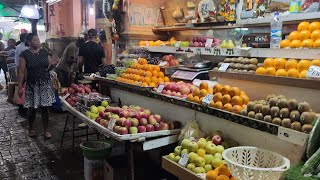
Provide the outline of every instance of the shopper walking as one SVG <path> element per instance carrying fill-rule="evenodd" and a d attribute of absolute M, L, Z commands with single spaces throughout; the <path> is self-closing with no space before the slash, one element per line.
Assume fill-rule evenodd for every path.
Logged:
<path fill-rule="evenodd" d="M 26 83 L 25 102 L 24 106 L 28 109 L 29 133 L 29 137 L 34 137 L 36 134 L 33 128 L 33 123 L 35 119 L 36 115 L 36 111 L 39 107 L 41 110 L 41 116 L 43 123 L 43 133 L 45 137 L 49 139 L 52 135 L 48 131 L 49 111 L 49 107 L 55 102 L 55 98 L 54 93 L 52 89 L 52 85 L 48 68 L 51 63 L 51 61 L 46 50 L 40 48 L 40 41 L 38 36 L 33 33 L 29 33 L 26 38 L 26 41 L 29 45 L 29 49 L 24 51 L 20 54 L 19 65 L 19 82 L 18 86 L 19 90 L 19 95 L 21 98 L 22 92 L 22 88 L 23 82 L 26 75 Z"/>
<path fill-rule="evenodd" d="M 6 60 L 5 56 L 1 56 L 0 54 L 0 71 L 1 73 L 1 69 L 4 73 L 6 83 L 7 85 L 7 78 L 6 74 L 7 70 Z M 5 50 L 5 46 L 3 42 L 2 41 L 3 35 L 0 31 L 0 52 L 4 51 Z M 0 83 L 0 90 L 4 89 L 3 88 L 3 87 Z"/>
<path fill-rule="evenodd" d="M 4 49 L 6 50 L 2 54 L 6 60 L 7 67 L 7 71 L 9 72 L 10 79 L 7 80 L 13 82 L 17 82 L 17 75 L 16 71 L 15 58 L 14 60 L 15 53 L 16 41 L 13 39 L 9 39 L 7 42 L 7 48 Z"/>
<path fill-rule="evenodd" d="M 78 70 L 81 75 L 83 73 L 82 69 L 84 66 L 84 72 L 85 74 L 89 74 L 98 72 L 98 69 L 99 65 L 103 64 L 107 64 L 105 57 L 105 54 L 103 49 L 96 41 L 97 36 L 97 32 L 95 29 L 91 29 L 88 31 L 89 41 L 84 44 L 84 45 L 80 47 L 79 52 Z"/>

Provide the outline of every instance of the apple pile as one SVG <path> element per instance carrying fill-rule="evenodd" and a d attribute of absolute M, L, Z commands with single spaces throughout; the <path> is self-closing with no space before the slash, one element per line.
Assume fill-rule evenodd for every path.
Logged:
<path fill-rule="evenodd" d="M 163 90 L 162 89 L 162 94 L 169 95 L 169 96 L 173 96 L 181 98 L 186 98 L 189 94 L 193 92 L 196 87 L 197 86 L 191 85 L 193 84 L 182 82 L 184 81 L 180 81 L 178 82 L 170 82 L 166 83 Z"/>
<path fill-rule="evenodd" d="M 113 127 L 113 131 L 119 134 L 123 135 L 128 134 L 132 134 L 148 132 L 164 130 L 169 130 L 182 128 L 180 122 L 176 121 L 168 123 L 162 120 L 161 116 L 158 114 L 151 114 L 151 111 L 138 106 L 130 105 L 131 106 L 115 107 L 109 106 L 104 110 L 99 111 L 98 115 L 95 119 L 95 123 L 96 122 L 103 126 L 107 128 L 112 119 L 116 120 L 115 121 L 115 125 Z"/>
<path fill-rule="evenodd" d="M 77 95 L 80 94 L 86 93 L 88 94 L 95 91 L 90 85 L 86 85 L 80 84 L 78 85 L 73 83 L 72 85 L 71 83 L 71 87 L 66 88 L 62 90 L 62 92 L 63 96 L 64 96 L 69 93 L 70 95 L 66 100 L 72 107 L 76 107 L 75 106 L 78 101 Z"/>
<path fill-rule="evenodd" d="M 170 54 L 171 55 L 164 55 L 162 58 L 163 61 L 166 62 L 165 65 L 162 65 L 166 67 L 171 66 L 179 66 L 179 62 L 174 56 Z"/>
<path fill-rule="evenodd" d="M 98 116 L 99 118 L 99 112 L 104 112 L 109 105 L 108 101 L 104 100 L 102 101 L 101 102 L 101 106 L 98 106 L 98 107 L 94 105 L 93 104 L 90 108 L 90 111 L 86 111 L 86 116 L 90 118 L 91 120 L 95 120 Z"/>
<path fill-rule="evenodd" d="M 194 37 L 193 36 L 192 43 L 190 43 L 190 47 L 205 47 L 205 46 L 207 39 L 213 39 L 213 43 L 212 43 L 211 47 L 219 46 L 221 42 L 221 40 L 217 38 L 209 37 L 199 36 L 197 37 L 198 36 Z"/>
<path fill-rule="evenodd" d="M 173 153 L 170 153 L 168 156 L 169 159 L 178 163 L 184 153 L 189 154 L 188 163 L 186 167 L 190 170 L 198 174 L 201 173 L 205 173 L 216 168 L 217 168 L 225 163 L 222 157 L 222 152 L 227 148 L 231 147 L 231 142 L 232 140 L 226 139 L 230 142 L 223 142 L 223 133 L 220 131 L 215 131 L 213 135 L 206 138 L 201 138 L 197 140 L 189 139 L 183 139 L 180 145 L 175 148 Z M 236 146 L 236 143 L 233 141 L 232 144 Z"/>

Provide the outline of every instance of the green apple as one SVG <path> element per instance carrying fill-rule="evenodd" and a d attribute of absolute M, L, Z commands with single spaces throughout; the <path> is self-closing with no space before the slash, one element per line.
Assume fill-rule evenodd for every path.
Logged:
<path fill-rule="evenodd" d="M 194 170 L 194 171 L 196 174 L 205 173 L 205 171 L 204 167 L 196 167 Z"/>
<path fill-rule="evenodd" d="M 97 114 L 99 112 L 98 108 L 94 105 L 93 104 L 90 108 L 91 113 Z"/>
<path fill-rule="evenodd" d="M 91 112 L 90 111 L 86 111 L 86 113 L 85 113 L 87 117 L 91 118 L 90 117 Z"/>
<path fill-rule="evenodd" d="M 194 171 L 195 167 L 196 167 L 194 163 L 190 163 L 187 165 L 187 169 L 192 170 L 190 171 Z"/>
<path fill-rule="evenodd" d="M 210 164 L 214 158 L 215 157 L 211 154 L 205 154 L 203 158 L 205 159 L 206 164 Z"/>
<path fill-rule="evenodd" d="M 224 163 L 222 160 L 223 159 L 218 158 L 214 158 L 212 161 L 212 163 L 211 163 L 214 168 L 216 168 L 220 166 L 220 165 Z"/>
<path fill-rule="evenodd" d="M 174 161 L 175 155 L 174 153 L 170 153 L 168 156 L 169 159 L 173 161 Z"/>
<path fill-rule="evenodd" d="M 189 153 L 188 149 L 184 149 L 181 151 L 181 155 L 184 154 L 189 154 Z"/>
<path fill-rule="evenodd" d="M 96 119 L 99 115 L 95 113 L 91 113 L 90 116 L 91 121 L 92 120 Z"/>
<path fill-rule="evenodd" d="M 103 106 L 98 106 L 99 113 L 101 111 L 105 111 L 105 107 Z"/>
<path fill-rule="evenodd" d="M 206 146 L 210 144 L 213 144 L 212 141 L 207 141 Z"/>
<path fill-rule="evenodd" d="M 214 158 L 218 158 L 222 160 L 223 157 L 222 156 L 220 153 L 215 153 L 214 156 Z"/>
<path fill-rule="evenodd" d="M 180 157 L 181 153 L 181 146 L 177 146 L 174 150 L 175 155 L 178 156 L 179 155 Z"/>
<path fill-rule="evenodd" d="M 199 148 L 205 149 L 207 141 L 203 138 L 200 138 L 197 143 Z"/>
<path fill-rule="evenodd" d="M 189 142 L 188 148 L 189 152 L 197 152 L 198 150 L 198 144 L 195 142 L 191 142 L 190 144 Z"/>
<path fill-rule="evenodd" d="M 110 106 L 109 105 L 108 101 L 104 100 L 101 102 L 101 106 L 106 107 Z"/>
<path fill-rule="evenodd" d="M 195 163 L 197 167 L 204 167 L 206 163 L 205 164 L 205 159 L 199 156 L 197 158 L 196 156 Z"/>
<path fill-rule="evenodd" d="M 179 162 L 179 161 L 181 158 L 179 155 L 177 156 L 175 156 L 174 160 L 175 162 Z"/>
<path fill-rule="evenodd" d="M 215 152 L 222 154 L 224 150 L 224 147 L 222 145 L 218 145 L 219 146 L 216 146 L 215 150 L 217 151 Z"/>
<path fill-rule="evenodd" d="M 188 149 L 188 146 L 190 142 L 191 144 L 191 140 L 189 139 L 184 139 L 181 143 L 182 150 L 183 149 Z"/>
<path fill-rule="evenodd" d="M 216 153 L 216 146 L 212 143 L 213 144 L 208 144 L 205 149 L 208 154 L 212 154 L 212 155 Z"/>
<path fill-rule="evenodd" d="M 196 158 L 198 157 L 197 153 L 193 152 L 191 152 L 190 154 L 189 152 L 189 157 L 188 162 L 193 163 L 194 163 Z"/>
<path fill-rule="evenodd" d="M 212 170 L 212 165 L 210 164 L 206 164 L 204 168 L 205 168 L 205 172 L 207 172 L 211 170 Z"/>

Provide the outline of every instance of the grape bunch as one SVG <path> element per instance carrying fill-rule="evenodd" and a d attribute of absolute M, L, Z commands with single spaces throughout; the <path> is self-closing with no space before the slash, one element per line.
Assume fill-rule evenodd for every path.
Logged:
<path fill-rule="evenodd" d="M 149 51 L 145 48 L 130 48 L 128 51 L 129 54 L 134 54 L 141 58 L 149 58 L 151 57 Z"/>
<path fill-rule="evenodd" d="M 160 57 L 151 57 L 153 58 L 149 58 L 147 59 L 148 63 L 149 64 L 158 65 L 160 60 Z"/>
<path fill-rule="evenodd" d="M 102 77 L 106 77 L 107 74 L 114 74 L 116 73 L 115 68 L 115 66 L 113 65 L 100 65 L 98 69 L 100 74 Z"/>
<path fill-rule="evenodd" d="M 125 72 L 127 68 L 123 67 L 116 67 L 115 72 L 116 70 L 116 75 L 119 77 Z"/>
<path fill-rule="evenodd" d="M 127 68 L 131 67 L 132 65 L 136 63 L 136 60 L 132 59 L 131 60 L 127 60 L 122 62 L 122 65 Z"/>

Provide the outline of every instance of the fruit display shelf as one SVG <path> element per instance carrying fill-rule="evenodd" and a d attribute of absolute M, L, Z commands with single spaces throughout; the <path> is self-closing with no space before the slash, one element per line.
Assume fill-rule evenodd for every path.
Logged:
<path fill-rule="evenodd" d="M 133 134 L 120 135 L 106 128 L 87 117 L 83 114 L 71 106 L 69 104 L 64 98 L 60 97 L 61 102 L 66 110 L 81 120 L 85 123 L 90 127 L 97 130 L 99 132 L 104 135 L 108 137 L 111 137 L 118 141 L 140 141 L 138 142 L 144 141 L 148 138 L 152 138 L 156 137 L 172 135 L 179 134 L 181 130 L 180 129 L 170 130 L 165 130 L 149 132 Z"/>
<path fill-rule="evenodd" d="M 228 78 L 232 79 L 259 82 L 271 84 L 275 84 L 289 86 L 299 87 L 304 88 L 308 88 L 320 90 L 319 80 L 307 79 L 303 79 L 286 77 L 282 77 L 263 75 L 250 74 L 242 73 L 238 73 L 224 72 L 212 70 L 213 71 L 209 71 L 210 78 L 211 77 Z"/>
<path fill-rule="evenodd" d="M 296 144 L 301 145 L 305 145 L 308 135 L 304 133 L 296 131 L 273 124 L 251 118 L 237 114 L 222 110 L 204 106 L 200 104 L 195 103 L 180 99 L 173 98 L 168 96 L 156 93 L 152 91 L 147 90 L 143 90 L 128 88 L 126 86 L 122 86 L 118 84 L 107 83 L 103 83 L 103 80 L 100 81 L 100 87 L 105 88 L 114 88 L 126 91 L 131 93 L 140 95 L 154 99 L 162 101 L 193 110 L 200 112 L 220 118 L 224 119 L 231 122 L 235 123 L 264 132 L 274 135 L 283 140 Z"/>
<path fill-rule="evenodd" d="M 206 180 L 205 175 L 202 177 L 198 175 L 186 168 L 177 164 L 177 163 L 171 160 L 166 156 L 163 156 L 162 159 L 162 168 L 171 173 L 180 179 L 197 180 Z"/>

